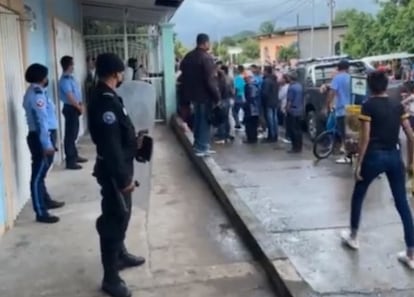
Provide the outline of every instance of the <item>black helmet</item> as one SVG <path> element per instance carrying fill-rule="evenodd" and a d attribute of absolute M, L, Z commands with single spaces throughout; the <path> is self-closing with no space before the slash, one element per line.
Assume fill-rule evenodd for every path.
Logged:
<path fill-rule="evenodd" d="M 48 69 L 46 66 L 36 63 L 30 65 L 27 69 L 25 73 L 25 78 L 26 82 L 31 83 L 39 83 L 43 81 L 48 75 Z"/>
<path fill-rule="evenodd" d="M 105 53 L 99 55 L 96 60 L 96 72 L 99 78 L 104 78 L 117 73 L 122 72 L 125 70 L 125 66 L 123 62 L 116 54 L 110 53 Z"/>

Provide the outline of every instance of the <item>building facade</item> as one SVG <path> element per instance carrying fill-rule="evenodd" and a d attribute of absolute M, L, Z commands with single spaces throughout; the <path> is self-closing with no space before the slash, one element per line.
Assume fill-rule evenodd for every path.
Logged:
<path fill-rule="evenodd" d="M 313 44 L 312 41 L 312 31 L 310 26 L 300 26 L 277 31 L 271 34 L 262 35 L 258 37 L 260 49 L 260 57 L 262 65 L 270 64 L 278 60 L 280 51 L 282 48 L 291 47 L 298 47 L 299 53 L 299 58 L 305 59 L 305 58 L 329 56 L 330 54 L 329 39 L 329 30 L 328 26 L 319 26 L 314 28 L 313 39 Z M 344 25 L 338 25 L 333 27 L 333 39 L 335 50 L 335 54 L 342 54 L 342 42 L 345 35 L 347 27 Z"/>
<path fill-rule="evenodd" d="M 49 69 L 49 88 L 48 93 L 56 103 L 60 129 L 58 137 L 59 153 L 55 162 L 61 162 L 63 158 L 63 133 L 64 121 L 60 111 L 62 107 L 57 95 L 57 81 L 62 73 L 59 61 L 62 56 L 67 55 L 74 57 L 75 67 L 75 77 L 82 86 L 86 75 L 86 55 L 82 24 L 86 13 L 91 17 L 98 17 L 103 15 L 99 5 L 107 7 L 103 1 L 71 0 L 0 0 L 0 234 L 12 227 L 15 219 L 30 197 L 29 185 L 31 168 L 30 154 L 26 142 L 27 130 L 24 110 L 22 106 L 22 100 L 27 85 L 24 79 L 24 73 L 27 66 L 33 63 L 40 63 L 46 65 Z M 148 14 L 149 8 L 142 9 L 138 8 L 130 14 L 142 20 L 144 15 L 147 19 L 148 24 L 160 24 L 160 45 L 162 45 L 162 58 L 161 67 L 164 77 L 164 83 L 163 87 L 165 104 L 168 117 L 175 111 L 175 90 L 173 28 L 172 24 L 162 24 L 171 18 L 181 1 L 176 1 L 173 7 L 157 7 L 156 13 Z M 115 5 L 106 12 L 107 16 L 116 21 L 122 22 L 124 16 L 111 13 L 110 9 L 118 12 L 126 9 Z M 135 0 L 123 1 L 125 6 L 131 7 L 136 4 Z M 85 119 L 81 119 L 81 133 L 86 131 Z M 93 9 L 87 7 L 88 1 L 94 5 Z M 151 3 L 144 4 L 151 7 L 157 4 Z M 171 1 L 165 5 L 171 5 Z"/>
<path fill-rule="evenodd" d="M 281 49 L 293 46 L 297 43 L 298 38 L 296 32 L 286 31 L 280 31 L 273 34 L 259 36 L 260 56 L 260 60 L 262 65 L 271 64 L 278 60 L 279 54 Z"/>
<path fill-rule="evenodd" d="M 313 49 L 312 46 L 312 31 L 309 29 L 300 30 L 298 36 L 299 37 L 298 42 L 300 51 L 299 52 L 301 60 L 312 57 L 322 57 L 330 55 L 329 34 L 329 28 L 326 26 L 315 27 L 313 35 Z M 347 27 L 342 25 L 340 26 L 334 26 L 333 31 L 333 40 L 335 55 L 339 55 L 343 53 L 343 40 L 346 33 Z"/>

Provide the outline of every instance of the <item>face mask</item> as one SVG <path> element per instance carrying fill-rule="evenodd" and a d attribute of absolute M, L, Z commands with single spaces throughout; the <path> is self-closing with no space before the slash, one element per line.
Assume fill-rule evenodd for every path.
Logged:
<path fill-rule="evenodd" d="M 47 80 L 44 84 L 44 88 L 47 88 L 49 84 L 49 80 Z"/>
<path fill-rule="evenodd" d="M 122 85 L 123 81 L 118 81 L 117 85 L 116 83 L 116 88 L 118 88 Z"/>

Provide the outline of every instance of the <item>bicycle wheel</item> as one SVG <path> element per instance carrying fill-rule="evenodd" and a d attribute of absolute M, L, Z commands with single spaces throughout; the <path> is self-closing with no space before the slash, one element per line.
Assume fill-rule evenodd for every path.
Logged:
<path fill-rule="evenodd" d="M 333 131 L 324 131 L 316 137 L 316 138 L 313 145 L 313 153 L 316 158 L 320 160 L 328 158 L 332 153 L 334 151 L 336 139 L 335 135 Z"/>

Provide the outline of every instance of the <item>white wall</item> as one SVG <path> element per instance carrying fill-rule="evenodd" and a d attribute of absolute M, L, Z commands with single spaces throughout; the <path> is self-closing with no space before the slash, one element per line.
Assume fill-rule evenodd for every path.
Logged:
<path fill-rule="evenodd" d="M 329 29 L 319 29 L 314 31 L 314 40 L 313 45 L 314 43 L 313 57 L 322 57 L 330 55 L 329 38 Z M 306 30 L 308 31 L 303 31 L 299 33 L 299 38 L 300 58 L 306 59 L 312 57 L 311 43 L 311 37 L 312 35 L 310 30 Z M 346 28 L 334 28 L 333 30 L 334 40 L 334 44 L 339 41 L 342 41 L 344 36 L 346 32 Z"/>

